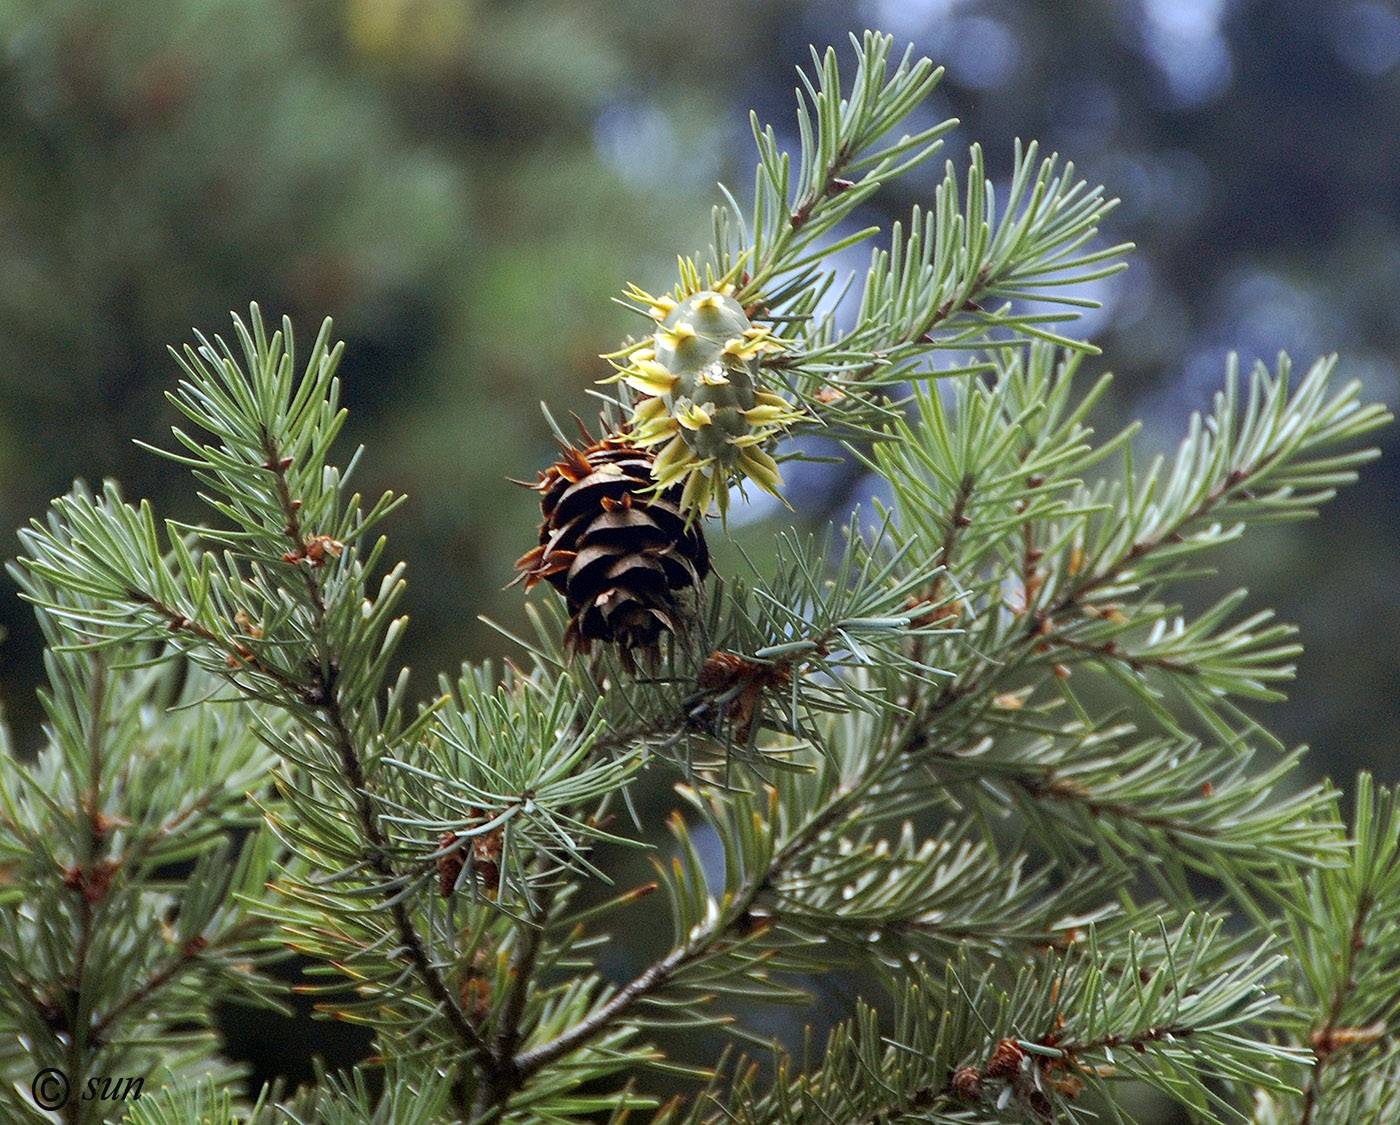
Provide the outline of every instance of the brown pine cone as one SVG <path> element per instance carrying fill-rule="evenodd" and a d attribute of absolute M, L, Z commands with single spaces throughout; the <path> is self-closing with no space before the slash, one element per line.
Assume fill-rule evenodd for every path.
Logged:
<path fill-rule="evenodd" d="M 584 448 L 565 447 L 559 461 L 543 472 L 534 488 L 540 492 L 543 517 L 539 545 L 516 562 L 527 589 L 543 578 L 565 595 L 570 619 L 564 638 L 568 650 L 588 653 L 595 640 L 616 644 L 625 667 L 634 672 L 633 650 L 640 650 L 649 663 L 657 658 L 661 634 L 677 632 L 684 621 L 677 595 L 699 586 L 709 571 L 708 551 L 699 523 L 686 520 L 679 506 L 680 486 L 657 491 L 651 471 L 653 454 L 630 445 L 624 437 L 608 436 Z"/>

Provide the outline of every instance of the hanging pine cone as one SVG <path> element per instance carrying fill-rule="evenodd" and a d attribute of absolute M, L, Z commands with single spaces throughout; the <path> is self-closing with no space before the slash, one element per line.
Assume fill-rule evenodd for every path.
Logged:
<path fill-rule="evenodd" d="M 610 435 L 584 448 L 565 447 L 560 461 L 541 473 L 535 488 L 540 492 L 543 517 L 539 545 L 516 562 L 527 589 L 543 578 L 565 595 L 570 618 L 564 640 L 569 651 L 589 652 L 595 640 L 616 644 L 626 669 L 635 671 L 631 652 L 639 648 L 650 662 L 657 657 L 660 634 L 679 630 L 680 614 L 677 598 L 682 591 L 698 586 L 709 571 L 708 551 L 699 523 L 687 520 L 679 507 L 680 486 L 658 491 L 652 475 L 653 454 L 630 444 L 626 439 Z"/>

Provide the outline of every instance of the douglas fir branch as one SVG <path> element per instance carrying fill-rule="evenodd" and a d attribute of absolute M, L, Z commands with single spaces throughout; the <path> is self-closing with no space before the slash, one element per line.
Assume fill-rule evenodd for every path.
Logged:
<path fill-rule="evenodd" d="M 568 438 L 537 482 L 543 524 L 516 567 L 531 597 L 503 665 L 466 663 L 428 689 L 397 662 L 406 579 L 382 531 L 401 498 L 363 502 L 332 447 L 344 421 L 329 323 L 298 368 L 289 320 L 271 332 L 258 312 L 179 351 L 173 461 L 207 505 L 204 522 L 165 520 L 116 486 L 76 487 L 24 530 L 13 572 L 47 642 L 46 739 L 33 761 L 0 754 L 0 1119 L 73 1125 L 514 1125 L 946 1125 L 1171 1120 L 1259 1125 L 1396 1125 L 1400 1102 L 1400 802 L 1363 773 L 1346 802 L 1332 783 L 1307 781 L 1264 721 L 1299 652 L 1293 630 L 1237 592 L 1201 609 L 1182 609 L 1181 593 L 1221 546 L 1265 523 L 1309 516 L 1371 458 L 1365 441 L 1389 418 L 1326 360 L 1224 371 L 1222 391 L 1169 458 L 1135 460 L 1131 430 L 1101 438 L 1090 424 L 1108 377 L 1084 378 L 1095 349 L 1071 333 L 1088 282 L 1116 273 L 1128 248 L 1100 235 L 1114 202 L 1034 144 L 1018 145 L 995 181 L 975 144 L 912 215 L 884 231 L 854 225 L 878 191 L 933 157 L 956 121 L 909 127 L 941 76 L 932 63 L 866 33 L 845 76 L 832 49 L 801 74 L 795 153 L 755 120 L 758 164 L 750 206 L 724 192 L 707 251 L 685 258 L 668 294 L 627 291 L 646 328 L 606 357 L 600 433 Z M 301 1089 L 249 1090 L 222 1052 L 216 1003 L 285 1007 L 273 961 L 305 957 L 324 1015 L 372 1028 L 372 1058 Z M 746 495 L 787 497 L 781 467 L 817 449 L 879 479 L 888 502 L 814 534 L 776 533 L 751 562 L 714 535 Z M 39 1073 L 61 1072 L 76 1091 L 105 1075 L 143 1075 L 139 1101 L 39 1109 L 32 1096 Z M 869 268 L 845 286 L 832 256 L 868 240 Z"/>

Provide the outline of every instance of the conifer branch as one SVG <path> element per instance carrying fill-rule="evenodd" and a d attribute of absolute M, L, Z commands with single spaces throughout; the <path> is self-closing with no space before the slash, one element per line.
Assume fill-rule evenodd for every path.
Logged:
<path fill-rule="evenodd" d="M 645 1039 L 647 1029 L 721 1025 L 716 1000 L 792 1002 L 837 959 L 892 990 L 890 1005 L 865 1003 L 799 1065 L 779 1050 L 771 1086 L 743 1068 L 718 1076 L 687 1112 L 663 1105 L 654 1125 L 877 1125 L 886 1121 L 1085 1120 L 1084 1089 L 1116 1113 L 1119 1079 L 1143 1081 L 1205 1123 L 1253 1108 L 1259 1125 L 1316 1125 L 1343 1106 L 1362 1125 L 1382 1125 L 1394 1102 L 1379 1082 L 1399 1073 L 1400 959 L 1383 936 L 1400 926 L 1397 804 L 1362 779 L 1350 841 L 1330 786 L 1289 782 L 1302 752 L 1283 753 L 1252 709 L 1293 674 L 1294 632 L 1235 593 L 1188 615 L 1171 600 L 1210 550 L 1260 523 L 1308 516 L 1372 456 L 1357 444 L 1389 418 L 1318 362 L 1293 386 L 1287 361 L 1228 383 L 1171 459 L 1135 466 L 1131 430 L 1099 439 L 1088 422 L 1108 380 L 1077 380 L 1091 346 L 1068 335 L 1086 284 L 1122 267 L 1098 230 L 1113 201 L 1033 143 L 1017 147 L 1007 189 L 988 179 L 979 147 L 880 248 L 838 319 L 830 256 L 877 233 L 842 227 L 874 192 L 932 155 L 954 122 L 898 133 L 940 77 L 934 65 L 867 33 L 845 79 L 831 51 L 801 81 L 796 162 L 755 118 L 758 165 L 749 222 L 729 196 L 707 259 L 683 261 L 673 294 L 628 293 L 655 326 L 616 351 L 605 434 L 565 448 L 539 481 L 541 535 L 517 568 L 563 607 L 534 613 L 533 667 L 469 665 L 416 708 L 395 660 L 403 577 L 371 534 L 398 498 L 362 506 L 330 452 L 344 420 L 328 324 L 298 374 L 289 334 L 236 320 L 236 350 L 215 336 L 181 352 L 176 462 L 191 470 L 218 526 L 159 523 L 150 506 L 78 487 L 26 533 L 17 575 L 46 628 L 52 681 L 50 742 L 33 768 L 0 766 L 1 903 L 0 990 L 0 1101 L 16 1097 L 19 1043 L 76 1076 L 169 1054 L 175 1079 L 132 1115 L 137 1125 L 234 1120 L 222 1081 L 189 1082 L 214 1057 L 207 998 L 222 989 L 266 1001 L 272 988 L 256 971 L 274 944 L 309 954 L 357 992 L 337 1014 L 374 1025 L 387 1085 L 374 1095 L 361 1067 L 280 1102 L 266 1094 L 243 1123 L 548 1125 L 628 1115 L 642 1068 L 682 1069 Z M 749 482 L 782 498 L 783 439 L 821 428 L 890 486 L 891 506 L 812 538 L 782 535 L 743 579 L 714 572 L 703 515 Z M 611 815 L 645 769 L 681 777 L 657 881 L 601 900 L 579 891 L 615 877 L 606 844 L 647 847 L 639 825 Z M 631 924 L 630 905 L 671 916 L 668 947 L 627 981 L 607 983 L 602 946 Z M 1197 914 L 1195 873 L 1213 879 L 1231 916 Z M 190 858 L 196 875 L 177 889 L 155 872 Z M 232 831 L 266 823 L 233 853 Z"/>
<path fill-rule="evenodd" d="M 468 1058 L 481 1058 L 489 1070 L 494 1057 L 476 1027 L 471 1024 L 425 948 L 406 899 L 400 894 L 406 879 L 393 862 L 391 842 L 383 829 L 358 743 L 343 704 L 337 680 L 343 657 L 331 644 L 326 595 L 318 577 L 323 561 L 340 555 L 346 545 L 325 532 L 309 537 L 302 524 L 304 499 L 295 495 L 287 474 L 297 463 L 294 451 L 284 448 L 267 421 L 259 420 L 255 430 L 262 468 L 272 474 L 275 487 L 275 504 L 282 521 L 281 532 L 289 546 L 283 557 L 298 573 L 310 611 L 310 682 L 297 683 L 284 673 L 274 673 L 273 680 L 292 691 L 295 700 L 320 712 L 328 729 L 329 740 L 350 793 L 367 851 L 368 868 L 377 878 L 396 932 L 401 954 L 449 1026 Z M 276 356 L 276 346 L 265 341 L 254 309 L 255 356 Z M 319 341 L 310 367 L 314 372 L 322 345 Z M 290 342 L 290 326 L 284 328 Z"/>
<path fill-rule="evenodd" d="M 345 780 L 353 796 L 360 828 L 368 845 L 368 865 L 380 881 L 404 957 L 470 1057 L 494 1058 L 477 1029 L 470 1023 L 426 951 L 405 899 L 400 894 L 406 878 L 391 861 L 391 844 L 381 824 L 360 751 L 344 711 L 335 680 L 342 657 L 329 645 L 326 598 L 312 566 L 298 566 L 312 612 L 312 634 L 315 639 L 313 684 L 297 691 L 302 702 L 320 708 L 332 735 L 331 740 Z M 288 555 L 299 562 L 306 557 L 306 541 L 300 521 L 301 504 L 293 495 L 285 475 L 294 460 L 285 454 L 266 426 L 258 427 L 265 467 L 275 474 L 277 502 L 285 519 L 284 533 L 291 545 Z"/>
<path fill-rule="evenodd" d="M 856 811 L 890 764 L 897 762 L 917 736 L 919 724 L 911 719 L 898 725 L 885 748 L 872 755 L 872 764 L 862 779 L 850 787 L 837 787 L 823 804 L 812 810 L 786 840 L 776 845 L 764 868 L 750 872 L 739 887 L 728 893 L 710 920 L 692 927 L 684 940 L 589 1012 L 588 1016 L 554 1039 L 520 1054 L 515 1061 L 516 1071 L 526 1077 L 590 1041 L 632 1012 L 639 1003 L 668 987 L 683 970 L 713 954 L 717 946 L 751 926 L 751 911 L 762 894 L 775 885 L 788 869 L 806 860 L 831 828 Z"/>
<path fill-rule="evenodd" d="M 1304 1085 L 1298 1125 L 1312 1125 L 1324 1068 L 1341 1043 L 1338 1031 L 1343 1009 L 1357 985 L 1352 972 L 1355 955 L 1365 944 L 1363 932 L 1372 904 L 1364 893 L 1357 900 L 1347 940 L 1340 950 L 1341 970 L 1322 1023 L 1312 1034 L 1316 1060 Z"/>
<path fill-rule="evenodd" d="M 1287 1118 L 1281 1105 L 1278 1120 L 1300 1125 L 1329 1120 L 1381 1121 L 1361 1112 L 1371 1098 L 1368 1089 L 1394 1056 L 1394 1022 L 1400 1015 L 1395 983 L 1400 980 L 1400 961 L 1385 941 L 1400 913 L 1400 805 L 1394 792 L 1375 786 L 1369 774 L 1358 777 L 1353 817 L 1355 840 L 1346 867 L 1310 872 L 1306 879 L 1295 878 L 1288 887 L 1295 906 L 1288 921 L 1300 952 L 1297 995 L 1298 1035 L 1311 1050 L 1311 1065 L 1301 1091 Z M 1349 1101 L 1354 1105 L 1349 1112 L 1340 1108 Z"/>

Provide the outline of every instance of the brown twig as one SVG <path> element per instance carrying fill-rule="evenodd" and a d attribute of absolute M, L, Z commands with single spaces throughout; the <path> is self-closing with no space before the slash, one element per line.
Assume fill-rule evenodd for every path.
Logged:
<path fill-rule="evenodd" d="M 315 567 L 298 564 L 312 612 L 318 662 L 312 684 L 302 684 L 273 670 L 271 679 L 294 693 L 299 702 L 318 708 L 328 726 L 331 744 L 339 762 L 340 770 L 353 795 L 355 815 L 368 847 L 367 864 L 382 883 L 401 953 L 465 1051 L 476 1057 L 486 1072 L 487 1081 L 494 1081 L 498 1067 L 488 1044 L 463 1011 L 459 1001 L 432 960 L 415 925 L 408 905 L 399 894 L 404 877 L 391 860 L 391 845 L 380 821 L 359 750 L 340 700 L 336 682 L 336 662 L 327 642 L 327 607 Z M 304 550 L 305 537 L 300 520 L 301 503 L 292 495 L 286 472 L 293 463 L 282 455 L 274 436 L 264 425 L 261 433 L 265 468 L 273 473 L 279 504 L 286 521 L 283 532 L 292 545 L 292 553 Z M 266 666 L 260 663 L 253 666 L 266 674 Z M 467 1107 L 459 1104 L 459 1111 L 465 1115 Z"/>

